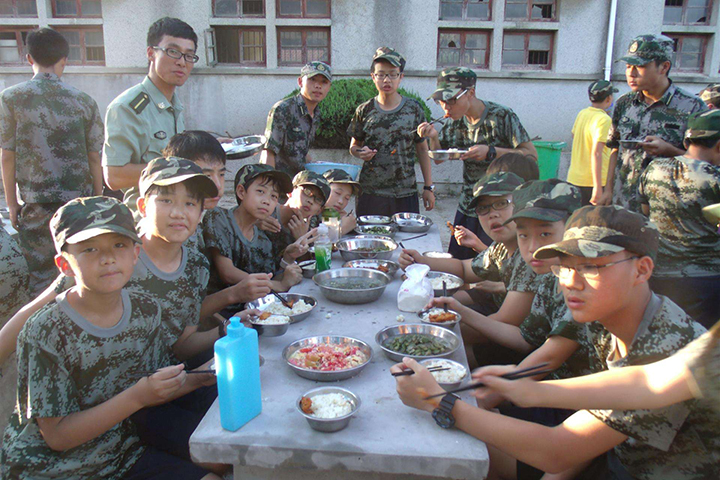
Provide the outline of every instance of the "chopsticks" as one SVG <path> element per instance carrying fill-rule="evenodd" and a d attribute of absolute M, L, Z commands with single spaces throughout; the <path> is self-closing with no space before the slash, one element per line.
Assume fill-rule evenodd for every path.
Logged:
<path fill-rule="evenodd" d="M 443 297 L 447 297 L 447 287 L 446 282 L 444 279 L 442 283 L 443 287 Z M 448 312 L 448 308 L 447 303 L 444 303 L 444 304 L 443 308 L 446 313 Z"/>
<path fill-rule="evenodd" d="M 284 306 L 290 309 L 292 309 L 292 305 L 287 302 L 280 294 L 273 289 L 270 290 L 273 295 L 279 299 Z"/>
<path fill-rule="evenodd" d="M 407 241 L 417 239 L 423 237 L 427 235 L 427 233 L 422 233 L 424 234 L 413 236 L 414 237 L 405 238 L 404 241 Z"/>
<path fill-rule="evenodd" d="M 502 375 L 501 377 L 509 380 L 513 380 L 549 373 L 553 371 L 552 369 L 544 369 L 549 363 L 545 362 L 538 365 L 519 370 Z M 459 388 L 446 391 L 442 393 L 424 397 L 425 400 L 445 395 L 449 393 L 455 393 L 480 388 L 485 385 L 481 382 L 476 382 Z"/>
<path fill-rule="evenodd" d="M 407 369 L 400 372 L 393 372 L 391 375 L 395 377 L 402 376 L 407 376 L 412 375 L 416 372 L 410 369 Z M 448 370 L 451 368 L 449 367 L 442 367 L 438 366 L 436 367 L 432 367 L 428 369 L 428 371 L 433 372 L 443 371 Z"/>
<path fill-rule="evenodd" d="M 158 372 L 156 371 L 140 371 L 142 372 L 137 372 L 131 375 L 134 378 L 140 378 L 149 376 Z M 186 370 L 185 373 L 190 374 L 211 374 L 215 375 L 216 372 L 213 370 Z"/>

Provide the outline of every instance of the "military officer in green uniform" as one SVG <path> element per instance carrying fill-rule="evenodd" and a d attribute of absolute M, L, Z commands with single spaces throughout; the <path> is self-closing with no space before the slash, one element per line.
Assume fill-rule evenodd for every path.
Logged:
<path fill-rule="evenodd" d="M 637 184 L 641 174 L 654 157 L 673 157 L 684 154 L 683 137 L 690 114 L 708 109 L 700 98 L 675 85 L 668 77 L 673 54 L 673 40 L 663 35 L 646 34 L 636 37 L 630 45 L 627 54 L 619 60 L 626 62 L 626 80 L 632 91 L 620 97 L 614 109 L 606 146 L 611 149 L 607 183 L 608 189 L 613 192 L 613 202 L 636 212 L 641 211 L 637 196 Z"/>
<path fill-rule="evenodd" d="M 105 139 L 102 161 L 104 174 L 107 185 L 114 190 L 122 189 L 125 193 L 124 203 L 136 214 L 137 187 L 140 175 L 146 164 L 155 158 L 162 156 L 162 151 L 172 136 L 184 130 L 183 107 L 175 91 L 177 87 L 183 86 L 199 58 L 196 54 L 198 36 L 188 24 L 178 19 L 165 17 L 152 24 L 148 32 L 147 41 L 148 74 L 141 83 L 127 90 L 114 99 L 107 109 Z"/>

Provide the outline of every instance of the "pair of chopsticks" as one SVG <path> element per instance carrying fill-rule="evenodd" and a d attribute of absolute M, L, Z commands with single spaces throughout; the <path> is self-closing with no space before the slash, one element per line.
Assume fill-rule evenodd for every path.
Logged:
<path fill-rule="evenodd" d="M 395 377 L 413 375 L 415 372 L 412 370 L 405 367 L 406 369 L 400 372 L 393 372 L 391 375 Z M 443 371 L 448 370 L 451 368 L 449 367 L 443 367 L 438 366 L 434 367 L 428 368 L 428 371 L 433 372 Z"/>
<path fill-rule="evenodd" d="M 501 377 L 510 380 L 515 380 L 528 377 L 549 373 L 553 371 L 552 369 L 544 369 L 549 363 L 545 362 L 538 365 L 519 370 L 502 375 Z M 481 382 L 476 382 L 459 388 L 447 391 L 442 393 L 424 397 L 425 400 L 445 395 L 449 393 L 455 393 L 480 388 L 485 385 Z"/>
<path fill-rule="evenodd" d="M 292 305 L 287 302 L 280 294 L 273 289 L 270 290 L 273 295 L 279 299 L 284 306 L 290 309 L 292 309 Z"/>
<path fill-rule="evenodd" d="M 404 239 L 404 241 L 408 241 L 416 239 L 423 237 L 427 235 L 427 233 L 423 233 L 425 234 L 422 234 L 411 237 Z M 402 242 L 399 241 L 398 243 L 401 248 L 405 249 L 405 247 Z"/>
<path fill-rule="evenodd" d="M 131 375 L 134 378 L 141 378 L 153 375 L 158 371 L 140 371 L 142 372 L 137 372 Z M 216 372 L 213 370 L 186 370 L 185 373 L 190 374 L 210 374 L 215 375 Z"/>

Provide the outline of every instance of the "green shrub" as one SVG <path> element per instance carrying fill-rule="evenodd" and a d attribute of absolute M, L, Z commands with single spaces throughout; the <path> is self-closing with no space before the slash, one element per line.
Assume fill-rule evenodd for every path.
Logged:
<path fill-rule="evenodd" d="M 367 79 L 345 79 L 333 81 L 332 86 L 327 96 L 321 103 L 322 119 L 318 127 L 313 146 L 315 148 L 335 148 L 342 149 L 349 148 L 350 139 L 347 135 L 347 129 L 357 107 L 361 104 L 377 95 L 377 91 L 372 81 Z M 424 100 L 417 93 L 400 88 L 399 93 L 404 96 L 418 100 L 425 111 L 426 120 L 430 120 L 431 113 Z M 285 98 L 296 95 L 300 92 L 296 89 Z"/>

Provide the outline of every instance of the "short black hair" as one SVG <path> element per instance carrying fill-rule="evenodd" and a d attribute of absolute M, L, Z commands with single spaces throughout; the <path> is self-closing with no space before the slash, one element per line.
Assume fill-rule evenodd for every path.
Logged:
<path fill-rule="evenodd" d="M 672 68 L 672 61 L 668 60 L 655 59 L 653 60 L 657 68 L 659 68 L 663 63 L 668 62 L 670 63 L 670 65 L 667 72 L 666 71 L 666 76 L 669 76 L 670 72 Z"/>
<path fill-rule="evenodd" d="M 509 153 L 497 158 L 491 162 L 486 171 L 486 175 L 501 172 L 510 172 L 515 174 L 522 178 L 525 182 L 539 179 L 539 169 L 537 161 L 534 157 L 520 153 Z"/>
<path fill-rule="evenodd" d="M 221 144 L 214 136 L 207 132 L 198 130 L 186 130 L 171 137 L 167 145 L 163 150 L 163 156 L 167 158 L 173 156 L 187 159 L 193 161 L 206 161 L 226 164 L 227 156 Z"/>
<path fill-rule="evenodd" d="M 192 27 L 188 24 L 180 19 L 169 17 L 163 17 L 152 24 L 148 30 L 147 39 L 147 47 L 157 46 L 165 35 L 192 40 L 197 50 L 198 37 Z"/>
<path fill-rule="evenodd" d="M 403 73 L 404 69 L 404 67 L 402 66 L 398 67 L 386 59 L 382 58 L 378 59 L 377 59 L 372 62 L 370 72 L 374 74 L 374 67 L 376 63 L 385 63 L 391 67 L 395 67 L 399 68 L 400 73 Z"/>
<path fill-rule="evenodd" d="M 204 208 L 204 200 L 206 196 L 203 191 L 198 178 L 191 178 L 182 182 L 185 186 L 190 196 L 194 199 L 200 202 L 201 210 Z M 157 185 L 151 185 L 145 193 L 144 197 L 146 200 L 152 195 L 171 194 L 174 192 L 176 183 L 172 185 L 163 186 Z"/>
<path fill-rule="evenodd" d="M 260 185 L 269 185 L 272 187 L 274 187 L 278 194 L 281 199 L 286 196 L 280 192 L 279 187 L 277 183 L 275 178 L 271 175 L 267 173 L 263 173 L 254 177 L 242 184 L 243 188 L 247 191 L 251 185 L 257 181 L 260 181 Z M 242 201 L 237 194 L 237 185 L 235 188 L 235 193 L 237 204 L 240 205 Z"/>
<path fill-rule="evenodd" d="M 36 63 L 43 67 L 50 67 L 54 65 L 64 58 L 68 57 L 69 53 L 69 44 L 65 37 L 57 31 L 50 28 L 41 28 L 30 31 L 26 38 L 26 44 L 28 53 Z"/>
<path fill-rule="evenodd" d="M 703 148 L 714 148 L 720 140 L 720 139 L 716 138 L 686 138 L 683 143 L 687 146 L 692 145 L 697 146 Z"/>

